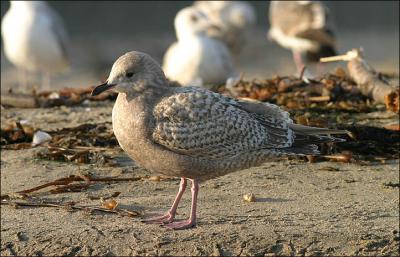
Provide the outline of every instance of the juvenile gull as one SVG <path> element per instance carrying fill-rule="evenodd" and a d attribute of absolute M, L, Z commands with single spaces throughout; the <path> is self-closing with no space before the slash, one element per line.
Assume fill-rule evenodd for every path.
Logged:
<path fill-rule="evenodd" d="M 197 196 L 199 188 L 199 182 L 239 170 L 262 164 L 272 156 L 318 154 L 316 143 L 339 140 L 326 135 L 345 132 L 343 131 L 309 127 L 296 124 L 289 118 L 289 114 L 273 104 L 240 101 L 197 87 L 169 87 L 161 67 L 151 57 L 144 53 L 131 51 L 116 59 L 106 83 L 98 86 L 92 91 L 93 96 L 110 89 L 119 93 L 112 112 L 112 120 L 114 133 L 122 149 L 141 166 L 155 173 L 171 176 L 181 177 L 179 191 L 171 208 L 165 215 L 144 220 L 148 223 L 163 223 L 166 227 L 174 229 L 183 229 L 196 225 Z M 189 220 L 174 221 L 177 207 L 187 184 L 187 179 L 191 180 L 192 202 Z"/>
<path fill-rule="evenodd" d="M 2 36 L 4 44 L 4 49 L 6 57 L 23 73 L 20 79 L 23 79 L 23 83 L 26 84 L 26 72 L 42 72 L 43 86 L 48 89 L 50 82 L 50 74 L 63 71 L 68 67 L 68 60 L 66 48 L 67 35 L 60 16 L 45 2 L 41 1 L 10 1 L 10 8 L 4 16 L 2 20 Z"/>
<path fill-rule="evenodd" d="M 177 41 L 171 45 L 165 54 L 163 62 L 163 67 L 165 74 L 169 79 L 177 81 L 184 86 L 191 85 L 203 86 L 209 88 L 223 84 L 228 78 L 236 76 L 231 57 L 227 48 L 223 43 L 218 40 L 211 38 L 206 35 L 206 30 L 218 29 L 208 18 L 205 14 L 193 7 L 186 7 L 178 12 L 174 22 L 177 39 Z"/>
<path fill-rule="evenodd" d="M 326 7 L 319 1 L 271 1 L 269 11 L 270 29 L 267 36 L 272 39 L 285 48 L 291 49 L 296 66 L 299 72 L 303 67 L 303 57 L 310 63 L 318 62 L 321 57 L 331 56 L 336 55 L 335 42 L 332 25 L 328 15 Z"/>
<path fill-rule="evenodd" d="M 195 1 L 193 5 L 194 6 L 205 13 L 214 22 L 222 29 L 215 31 L 209 31 L 209 35 L 219 39 L 223 41 L 233 53 L 237 54 L 241 51 L 243 46 L 246 42 L 247 32 L 250 27 L 255 24 L 256 16 L 254 9 L 251 5 L 243 1 Z"/>

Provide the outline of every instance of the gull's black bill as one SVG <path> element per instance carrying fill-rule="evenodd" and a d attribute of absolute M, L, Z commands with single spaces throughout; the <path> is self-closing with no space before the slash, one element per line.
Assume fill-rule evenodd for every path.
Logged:
<path fill-rule="evenodd" d="M 100 94 L 101 93 L 114 87 L 116 85 L 112 84 L 108 84 L 106 83 L 108 82 L 104 83 L 95 87 L 91 93 L 91 96 L 95 96 Z"/>

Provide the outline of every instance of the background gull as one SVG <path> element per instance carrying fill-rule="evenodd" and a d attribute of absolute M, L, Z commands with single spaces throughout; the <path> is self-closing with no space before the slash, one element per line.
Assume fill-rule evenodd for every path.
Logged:
<path fill-rule="evenodd" d="M 50 74 L 63 71 L 68 67 L 68 58 L 66 49 L 67 41 L 67 34 L 60 17 L 46 2 L 40 1 L 10 1 L 10 7 L 2 20 L 2 35 L 5 54 L 10 61 L 21 71 L 20 80 L 22 84 L 27 84 L 27 72 L 42 72 L 42 85 L 48 89 L 50 84 Z"/>
<path fill-rule="evenodd" d="M 332 25 L 329 19 L 326 7 L 319 1 L 271 1 L 269 11 L 270 29 L 267 36 L 272 39 L 285 48 L 291 49 L 296 66 L 299 72 L 304 67 L 303 59 L 310 63 L 319 61 L 319 58 L 323 57 L 336 55 L 335 44 L 335 39 L 333 33 Z"/>
<path fill-rule="evenodd" d="M 262 164 L 270 157 L 288 155 L 318 154 L 316 143 L 337 140 L 324 134 L 344 133 L 344 131 L 310 127 L 294 124 L 287 113 L 274 104 L 239 101 L 198 87 L 169 87 L 161 68 L 151 57 L 144 53 L 132 51 L 121 56 L 114 64 L 106 83 L 98 86 L 92 91 L 93 96 L 111 88 L 119 93 L 112 112 L 112 120 L 114 133 L 122 149 L 140 165 L 151 171 L 170 176 L 182 177 L 178 193 L 171 208 L 165 215 L 144 220 L 149 223 L 165 223 L 166 228 L 183 229 L 196 225 L 196 211 L 199 182 L 235 171 Z M 183 221 L 174 221 L 177 207 L 187 184 L 186 179 L 192 180 L 192 201 L 190 219 Z"/>
<path fill-rule="evenodd" d="M 178 12 L 175 18 L 175 29 L 177 38 L 177 42 L 173 43 L 165 53 L 163 63 L 163 68 L 166 75 L 169 79 L 177 81 L 184 86 L 191 85 L 204 86 L 211 87 L 225 83 L 227 78 L 236 76 L 231 57 L 229 52 L 226 46 L 218 40 L 211 38 L 206 35 L 206 30 L 219 29 L 213 25 L 205 14 L 193 7 L 186 7 Z"/>
<path fill-rule="evenodd" d="M 249 27 L 255 24 L 256 20 L 256 16 L 254 8 L 249 4 L 243 1 L 195 1 L 194 6 L 204 12 L 214 22 L 221 28 L 219 31 L 210 31 L 209 35 L 217 38 L 223 41 L 233 53 L 239 53 L 242 49 L 246 41 L 246 37 L 249 36 L 247 32 Z"/>

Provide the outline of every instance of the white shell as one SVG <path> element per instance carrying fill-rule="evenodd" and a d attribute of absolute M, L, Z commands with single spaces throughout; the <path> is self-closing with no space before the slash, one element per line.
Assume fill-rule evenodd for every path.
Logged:
<path fill-rule="evenodd" d="M 42 143 L 50 141 L 52 138 L 48 133 L 41 131 L 36 131 L 33 137 L 32 146 L 36 146 L 42 144 Z"/>
<path fill-rule="evenodd" d="M 60 98 L 60 97 L 59 93 L 55 92 L 52 92 L 48 97 L 48 99 L 56 99 Z"/>

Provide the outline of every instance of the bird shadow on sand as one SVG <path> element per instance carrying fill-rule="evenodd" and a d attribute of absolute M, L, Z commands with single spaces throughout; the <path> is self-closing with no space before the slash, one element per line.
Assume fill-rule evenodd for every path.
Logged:
<path fill-rule="evenodd" d="M 255 201 L 256 202 L 264 202 L 271 203 L 280 202 L 284 202 L 295 201 L 292 199 L 276 198 L 263 197 L 257 197 Z"/>

